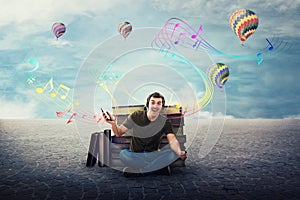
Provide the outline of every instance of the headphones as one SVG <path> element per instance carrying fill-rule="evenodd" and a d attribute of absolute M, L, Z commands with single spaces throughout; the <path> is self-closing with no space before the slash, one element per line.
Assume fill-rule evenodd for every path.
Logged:
<path fill-rule="evenodd" d="M 165 106 L 165 99 L 163 95 L 158 92 L 155 92 L 151 94 L 147 97 L 146 108 L 148 109 L 149 108 L 149 104 L 151 97 L 156 98 L 161 98 L 162 100 L 162 108 L 166 107 Z"/>

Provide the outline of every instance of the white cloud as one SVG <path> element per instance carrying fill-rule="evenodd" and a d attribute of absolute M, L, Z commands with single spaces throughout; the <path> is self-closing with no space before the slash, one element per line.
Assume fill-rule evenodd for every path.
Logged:
<path fill-rule="evenodd" d="M 42 26 L 46 22 L 53 22 L 57 20 L 63 20 L 64 16 L 75 14 L 90 15 L 89 13 L 93 12 L 97 12 L 104 11 L 108 9 L 113 7 L 118 4 L 127 4 L 129 1 L 120 1 L 100 0 L 102 1 L 94 0 L 85 1 L 77 0 L 70 1 L 64 0 L 57 1 L 53 0 L 45 0 L 41 1 L 31 0 L 25 0 L 21 1 L 15 0 L 5 1 L 1 0 L 0 17 L 0 25 L 6 25 L 11 23 L 15 23 L 17 24 L 32 20 L 34 19 L 36 25 Z M 73 17 L 69 17 L 65 23 L 69 23 L 72 18 Z"/>
<path fill-rule="evenodd" d="M 285 119 L 300 119 L 300 114 L 298 115 L 290 115 L 283 118 Z"/>
<path fill-rule="evenodd" d="M 0 99 L 0 106 L 1 104 L 0 111 L 0 118 L 34 118 L 37 116 L 35 115 L 36 111 L 37 107 L 36 107 L 38 103 L 36 101 L 32 100 L 28 101 L 30 102 L 25 102 L 17 100 L 16 99 L 7 101 L 8 100 Z"/>
<path fill-rule="evenodd" d="M 232 115 L 227 115 L 223 113 L 219 112 L 215 113 L 213 113 L 209 111 L 200 111 L 190 116 L 185 117 L 188 118 L 190 117 L 196 119 L 233 119 L 236 118 Z"/>
<path fill-rule="evenodd" d="M 71 47 L 75 46 L 69 41 L 64 39 L 55 40 L 51 39 L 48 39 L 48 42 L 49 46 L 54 46 L 58 48 L 62 48 L 67 46 Z"/>

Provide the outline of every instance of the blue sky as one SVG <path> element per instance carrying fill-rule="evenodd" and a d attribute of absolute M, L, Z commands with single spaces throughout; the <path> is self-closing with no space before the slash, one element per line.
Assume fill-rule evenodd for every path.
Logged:
<path fill-rule="evenodd" d="M 170 0 L 166 1 L 150 0 L 129 0 L 125 1 L 91 0 L 86 2 L 77 0 L 69 1 L 64 0 L 56 1 L 45 0 L 41 1 L 31 0 L 18 1 L 14 0 L 6 1 L 1 1 L 0 16 L 0 118 L 57 118 L 56 112 L 65 110 L 70 101 L 78 101 L 82 112 L 91 113 L 101 107 L 108 109 L 114 104 L 112 99 L 116 99 L 120 103 L 142 104 L 145 97 L 153 90 L 157 89 L 163 92 L 172 104 L 179 102 L 184 104 L 194 92 L 197 99 L 203 93 L 203 86 L 199 83 L 194 71 L 190 66 L 184 67 L 169 60 L 158 58 L 146 49 L 138 50 L 125 56 L 120 54 L 120 49 L 125 50 L 139 47 L 139 40 L 145 48 L 149 43 L 149 49 L 156 32 L 171 18 L 175 17 L 183 20 L 192 26 L 196 31 L 201 24 L 203 28 L 202 37 L 215 48 L 227 54 L 236 55 L 256 55 L 260 50 L 268 48 L 267 37 L 274 43 L 274 50 L 266 53 L 263 61 L 259 67 L 256 60 L 244 60 L 202 51 L 185 52 L 178 47 L 178 52 L 200 69 L 204 71 L 209 63 L 220 62 L 225 63 L 230 69 L 230 77 L 222 91 L 215 88 L 216 92 L 226 96 L 226 106 L 220 114 L 235 118 L 300 118 L 300 113 L 299 58 L 299 37 L 300 1 L 269 0 L 265 1 L 253 0 L 247 1 L 211 1 L 201 0 L 189 1 Z M 229 23 L 229 17 L 236 10 L 245 8 L 253 11 L 259 16 L 259 25 L 255 33 L 247 39 L 244 46 L 241 46 L 240 41 L 230 28 Z M 122 76 L 121 83 L 110 96 L 100 87 L 95 87 L 96 81 L 111 59 L 115 59 L 113 69 Z M 70 88 L 67 99 L 63 100 L 49 97 L 49 93 L 37 94 L 35 88 L 44 86 L 52 77 L 53 83 L 53 92 L 62 85 Z M 126 40 L 120 36 L 116 28 L 121 21 L 128 21 L 133 25 L 133 30 Z M 51 31 L 52 24 L 57 21 L 62 22 L 68 27 L 65 34 L 57 40 Z M 31 57 L 40 64 L 37 70 L 27 72 L 34 69 L 25 65 Z M 121 86 L 134 86 L 123 102 L 119 90 L 125 94 L 125 90 Z M 213 105 L 209 105 L 202 111 L 203 115 L 210 113 Z M 86 101 L 91 101 L 92 110 L 85 110 Z M 30 76 L 35 78 L 34 83 L 30 85 L 26 82 Z M 85 94 L 85 87 L 89 88 L 93 94 Z M 173 81 L 180 76 L 184 77 L 181 82 Z M 99 49 L 99 57 L 92 55 Z M 95 72 L 87 70 L 86 66 L 93 68 Z M 155 78 L 154 82 L 148 81 L 149 77 Z M 155 63 L 152 68 L 150 63 Z"/>

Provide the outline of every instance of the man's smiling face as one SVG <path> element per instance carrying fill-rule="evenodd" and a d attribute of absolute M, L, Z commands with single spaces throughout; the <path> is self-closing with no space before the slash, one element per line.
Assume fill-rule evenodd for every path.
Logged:
<path fill-rule="evenodd" d="M 149 103 L 149 110 L 153 115 L 157 115 L 161 112 L 162 108 L 162 98 L 159 98 L 151 97 Z"/>

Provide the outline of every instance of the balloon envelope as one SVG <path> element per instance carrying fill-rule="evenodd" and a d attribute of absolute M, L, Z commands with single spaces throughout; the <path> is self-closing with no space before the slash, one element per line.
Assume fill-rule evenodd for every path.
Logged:
<path fill-rule="evenodd" d="M 217 63 L 211 66 L 207 69 L 207 74 L 210 79 L 217 87 L 222 88 L 228 79 L 229 77 L 229 69 L 226 64 L 221 63 Z"/>
<path fill-rule="evenodd" d="M 121 35 L 125 38 L 131 33 L 132 29 L 132 25 L 128 22 L 121 22 L 118 26 L 118 30 Z"/>
<path fill-rule="evenodd" d="M 258 26 L 258 18 L 256 14 L 253 11 L 245 9 L 241 9 L 234 12 L 231 16 L 229 22 L 231 28 L 238 37 L 242 42 L 242 45 L 246 40 L 247 38 L 255 32 Z"/>
<path fill-rule="evenodd" d="M 59 22 L 55 22 L 52 26 L 52 31 L 56 37 L 57 39 L 62 36 L 65 32 L 66 31 L 66 27 L 63 23 Z"/>

